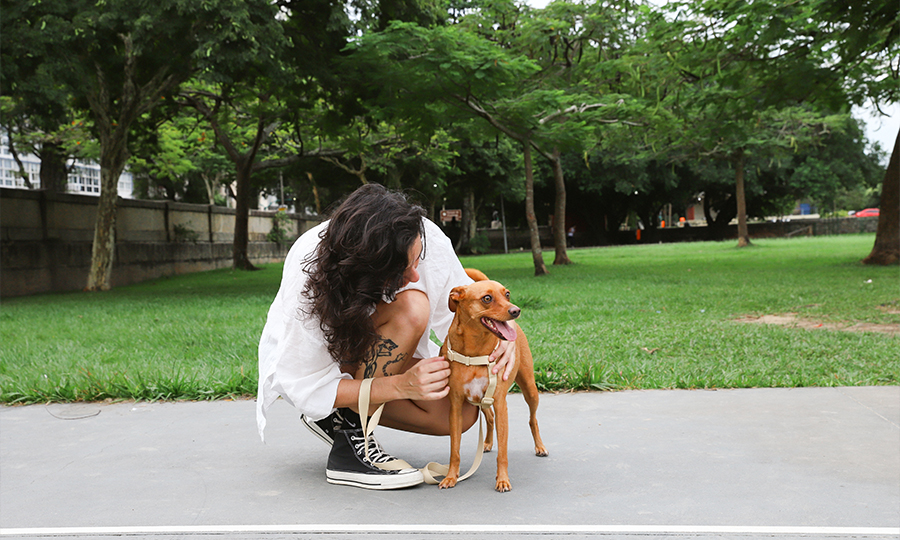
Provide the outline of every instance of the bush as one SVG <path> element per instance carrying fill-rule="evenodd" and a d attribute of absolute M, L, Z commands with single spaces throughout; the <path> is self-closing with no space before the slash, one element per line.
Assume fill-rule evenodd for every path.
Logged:
<path fill-rule="evenodd" d="M 187 226 L 182 224 L 175 224 L 173 227 L 174 238 L 176 242 L 189 242 L 196 243 L 199 238 L 199 233 Z"/>
<path fill-rule="evenodd" d="M 474 254 L 483 254 L 488 252 L 490 248 L 490 242 L 487 236 L 482 233 L 478 233 L 469 241 L 468 246 L 469 251 Z"/>
<path fill-rule="evenodd" d="M 290 239 L 288 229 L 291 219 L 284 211 L 278 211 L 273 218 L 272 228 L 266 237 L 267 241 L 285 245 Z"/>

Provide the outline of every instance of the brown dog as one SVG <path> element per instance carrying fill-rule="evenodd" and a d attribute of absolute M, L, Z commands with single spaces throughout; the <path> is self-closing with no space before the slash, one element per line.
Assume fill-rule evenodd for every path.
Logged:
<path fill-rule="evenodd" d="M 502 381 L 502 372 L 497 375 L 496 388 L 493 395 L 493 414 L 489 408 L 484 409 L 487 420 L 487 433 L 484 443 L 484 451 L 490 451 L 493 445 L 493 429 L 496 424 L 498 446 L 496 491 L 505 492 L 511 489 L 508 473 L 507 443 L 508 439 L 508 415 L 506 394 L 514 379 L 521 390 L 530 409 L 529 423 L 534 440 L 536 456 L 547 456 L 548 452 L 542 443 L 536 418 L 539 397 L 534 377 L 532 356 L 524 332 L 512 321 L 520 315 L 520 309 L 511 303 L 508 290 L 495 281 L 483 280 L 467 286 L 456 287 L 450 292 L 449 307 L 455 314 L 440 354 L 447 357 L 448 343 L 453 352 L 470 357 L 489 355 L 501 340 L 515 341 L 515 365 L 508 381 Z M 450 391 L 450 424 L 451 454 L 448 474 L 440 483 L 441 489 L 455 486 L 459 477 L 463 403 L 467 400 L 480 403 L 488 386 L 488 365 L 467 365 L 451 360 Z M 467 270 L 471 278 L 486 277 L 481 272 Z"/>

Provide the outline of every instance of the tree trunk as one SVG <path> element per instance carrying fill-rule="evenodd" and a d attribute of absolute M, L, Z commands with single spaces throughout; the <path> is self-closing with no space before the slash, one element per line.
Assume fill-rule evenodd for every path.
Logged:
<path fill-rule="evenodd" d="M 20 158 L 16 147 L 17 145 L 14 141 L 14 137 L 13 133 L 15 132 L 11 127 L 7 126 L 5 130 L 7 134 L 7 146 L 10 154 L 13 158 L 18 168 L 18 175 L 23 181 L 26 188 L 30 190 L 34 188 L 26 171 L 23 163 Z"/>
<path fill-rule="evenodd" d="M 310 181 L 315 203 L 316 212 L 318 216 L 322 213 L 321 202 L 316 182 L 315 182 L 313 174 L 309 172 L 307 172 L 308 177 Z"/>
<path fill-rule="evenodd" d="M 866 264 L 879 265 L 895 265 L 900 264 L 900 131 L 898 133 L 882 185 L 880 205 L 880 212 L 875 241 L 872 251 L 862 262 Z"/>
<path fill-rule="evenodd" d="M 465 189 L 465 194 L 463 198 L 461 225 L 461 233 L 456 246 L 457 251 L 467 247 L 476 234 L 476 225 L 475 198 L 474 189 L 470 187 Z"/>
<path fill-rule="evenodd" d="M 209 205 L 215 205 L 216 188 L 220 187 L 221 183 L 225 176 L 225 172 L 218 171 L 213 174 L 211 178 L 207 172 L 201 172 L 201 178 L 203 179 L 207 194 Z"/>
<path fill-rule="evenodd" d="M 554 148 L 551 161 L 554 177 L 556 197 L 553 222 L 553 234 L 555 250 L 555 254 L 554 265 L 564 265 L 571 264 L 571 260 L 567 257 L 566 233 L 566 190 L 560 156 L 560 152 L 558 148 Z"/>
<path fill-rule="evenodd" d="M 243 270 L 256 270 L 257 268 L 250 262 L 248 254 L 249 234 L 249 203 L 251 194 L 250 183 L 250 174 L 251 164 L 244 162 L 239 162 L 236 168 L 237 184 L 233 247 L 233 268 Z"/>
<path fill-rule="evenodd" d="M 118 186 L 118 181 L 127 159 L 126 140 L 115 140 L 111 137 L 106 144 L 101 144 L 100 172 L 101 182 L 101 189 L 97 209 L 92 250 L 92 257 L 87 284 L 85 290 L 90 291 L 109 290 L 111 286 L 111 277 L 115 251 Z M 117 132 L 121 137 L 125 133 Z"/>
<path fill-rule="evenodd" d="M 534 184 L 530 141 L 525 140 L 523 144 L 525 176 L 525 187 L 526 219 L 529 226 L 531 244 L 531 248 L 535 269 L 535 276 L 545 275 L 549 273 L 543 260 L 538 225 L 534 208 Z"/>
<path fill-rule="evenodd" d="M 734 162 L 736 170 L 736 196 L 738 227 L 738 247 L 745 247 L 751 245 L 748 231 L 745 192 L 744 179 L 744 155 L 743 150 L 739 150 Z"/>
<path fill-rule="evenodd" d="M 66 163 L 66 156 L 59 144 L 51 142 L 44 142 L 39 153 L 41 162 L 40 171 L 41 188 L 49 192 L 60 193 L 66 192 L 67 186 L 67 179 L 68 173 Z"/>
<path fill-rule="evenodd" d="M 180 82 L 176 77 L 167 74 L 168 65 L 161 67 L 145 85 L 137 85 L 134 79 L 136 63 L 131 34 L 119 34 L 123 41 L 124 71 L 113 79 L 121 79 L 121 92 L 115 99 L 110 96 L 109 78 L 97 63 L 96 78 L 91 85 L 92 89 L 86 96 L 100 141 L 101 192 L 99 199 L 92 252 L 92 258 L 86 290 L 108 290 L 111 285 L 111 277 L 116 237 L 116 206 L 118 194 L 118 181 L 128 159 L 128 135 L 133 122 L 158 104 L 161 96 Z"/>

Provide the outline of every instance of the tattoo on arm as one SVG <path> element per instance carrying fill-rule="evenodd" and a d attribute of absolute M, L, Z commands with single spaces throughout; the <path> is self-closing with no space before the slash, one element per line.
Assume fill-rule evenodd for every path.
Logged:
<path fill-rule="evenodd" d="M 374 343 L 369 355 L 369 359 L 365 363 L 364 378 L 372 378 L 376 374 L 378 361 L 383 358 L 390 358 L 393 351 L 399 346 L 388 338 L 379 337 L 377 341 Z M 392 363 L 397 361 L 404 356 L 401 352 L 398 358 L 389 360 L 384 366 L 383 371 L 387 374 L 385 368 Z"/>
<path fill-rule="evenodd" d="M 366 379 L 373 378 L 376 371 L 376 363 L 374 359 L 370 359 L 365 362 L 364 378 Z"/>
<path fill-rule="evenodd" d="M 388 367 L 396 363 L 402 363 L 405 359 L 407 355 L 405 353 L 401 353 L 395 358 L 387 361 L 382 367 L 382 372 L 384 376 L 389 376 L 392 374 L 388 372 Z"/>

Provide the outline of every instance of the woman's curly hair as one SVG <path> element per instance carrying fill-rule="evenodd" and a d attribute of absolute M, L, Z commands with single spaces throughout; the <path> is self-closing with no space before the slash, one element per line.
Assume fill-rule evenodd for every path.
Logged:
<path fill-rule="evenodd" d="M 378 338 L 371 317 L 375 305 L 385 298 L 393 300 L 403 281 L 403 276 L 409 264 L 409 253 L 417 237 L 421 236 L 424 248 L 423 208 L 410 202 L 404 194 L 388 190 L 381 185 L 367 184 L 353 192 L 335 210 L 315 252 L 304 269 L 310 275 L 303 294 L 310 302 L 310 313 L 318 318 L 331 356 L 343 365 L 356 366 L 367 359 Z"/>

